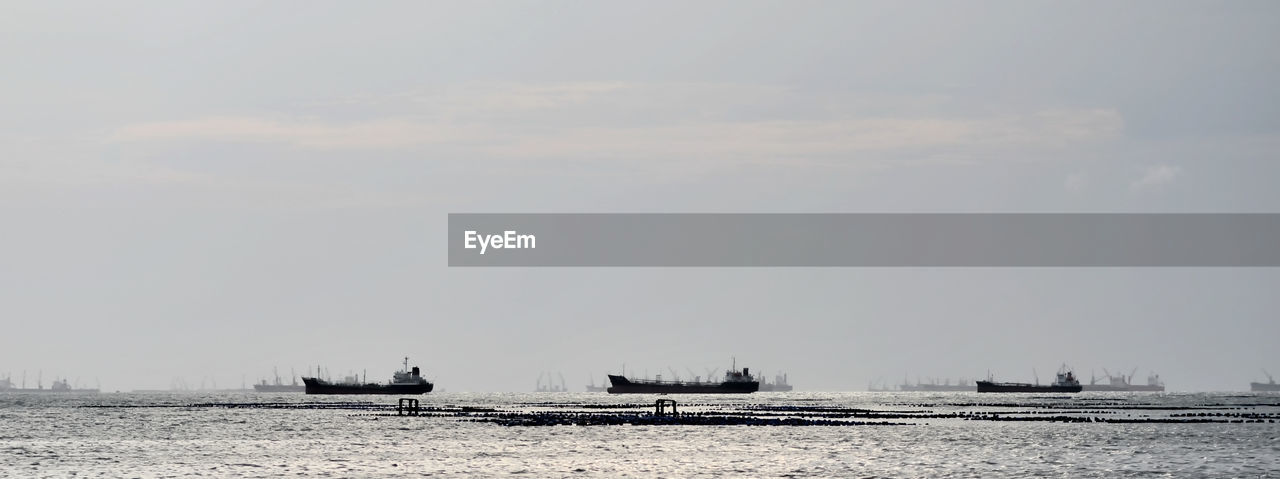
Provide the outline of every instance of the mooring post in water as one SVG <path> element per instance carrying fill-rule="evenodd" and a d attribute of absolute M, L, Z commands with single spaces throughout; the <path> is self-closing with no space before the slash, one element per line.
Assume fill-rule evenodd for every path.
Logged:
<path fill-rule="evenodd" d="M 665 406 L 670 404 L 671 408 L 671 415 L 677 415 L 677 404 L 675 400 L 669 399 L 658 399 L 655 404 L 655 415 L 660 416 L 666 415 L 665 412 Z"/>
<path fill-rule="evenodd" d="M 413 416 L 419 415 L 419 400 L 414 398 L 400 398 L 397 410 L 399 415 L 403 415 L 407 414 Z"/>

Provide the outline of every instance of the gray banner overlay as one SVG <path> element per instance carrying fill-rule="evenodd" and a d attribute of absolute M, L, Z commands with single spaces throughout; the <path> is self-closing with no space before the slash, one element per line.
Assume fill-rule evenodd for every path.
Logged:
<path fill-rule="evenodd" d="M 449 267 L 1007 267 L 1280 267 L 1280 214 L 449 214 Z M 489 247 L 481 254 L 481 238 L 496 234 L 490 243 L 502 243 L 505 248 Z"/>

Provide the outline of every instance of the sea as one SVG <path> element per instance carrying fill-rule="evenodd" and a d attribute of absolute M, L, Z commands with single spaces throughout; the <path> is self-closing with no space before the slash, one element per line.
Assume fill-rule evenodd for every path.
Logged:
<path fill-rule="evenodd" d="M 738 395 L 612 395 L 599 393 L 434 393 L 416 396 L 419 407 L 399 409 L 399 396 L 312 396 L 299 393 L 222 393 L 0 394 L 0 477 L 473 477 L 848 477 L 859 478 L 970 477 L 1280 477 L 1280 395 L 1241 393 L 1127 393 L 1017 394 L 862 392 L 797 392 Z M 656 415 L 657 400 L 675 400 L 678 414 Z"/>

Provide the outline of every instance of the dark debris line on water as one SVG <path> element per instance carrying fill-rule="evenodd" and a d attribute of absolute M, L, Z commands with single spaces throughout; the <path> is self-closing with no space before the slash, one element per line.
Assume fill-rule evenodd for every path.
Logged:
<path fill-rule="evenodd" d="M 684 412 L 661 414 L 652 413 L 654 405 L 634 404 L 539 403 L 514 405 L 508 408 L 445 405 L 416 408 L 414 416 L 457 419 L 462 421 L 491 423 L 506 426 L 543 426 L 566 425 L 598 426 L 617 425 L 747 425 L 770 426 L 831 426 L 920 425 L 917 421 L 933 419 L 951 419 L 973 421 L 1091 423 L 1275 423 L 1280 413 L 1252 412 L 1253 405 L 1162 406 L 1134 404 L 1081 404 L 1068 402 L 1059 404 L 1031 403 L 1000 403 L 934 404 L 926 406 L 998 408 L 1002 410 L 953 411 L 943 412 L 924 408 L 925 404 L 894 404 L 898 409 L 885 410 L 821 405 L 733 405 L 698 403 L 680 405 Z M 208 403 L 148 405 L 85 405 L 91 408 L 143 408 L 328 410 L 358 411 L 357 416 L 398 416 L 397 405 L 368 402 L 212 402 Z M 1130 412 L 1153 412 L 1159 410 L 1171 411 L 1163 415 L 1125 416 Z M 918 410 L 905 410 L 903 406 L 922 408 Z"/>

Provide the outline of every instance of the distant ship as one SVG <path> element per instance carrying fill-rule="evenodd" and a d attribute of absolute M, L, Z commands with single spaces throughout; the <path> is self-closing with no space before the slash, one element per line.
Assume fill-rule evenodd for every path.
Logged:
<path fill-rule="evenodd" d="M 1268 377 L 1268 383 L 1251 382 L 1251 391 L 1256 392 L 1280 392 L 1280 384 L 1277 384 L 1272 376 L 1264 370 L 1264 374 Z"/>
<path fill-rule="evenodd" d="M 766 378 L 760 383 L 759 390 L 761 392 L 783 392 L 792 391 L 793 387 L 787 381 L 787 374 L 783 373 L 775 375 L 773 382 L 771 384 Z"/>
<path fill-rule="evenodd" d="M 604 384 L 598 386 L 594 383 L 594 379 L 590 379 L 591 383 L 586 386 L 586 392 L 607 392 L 608 386 Z"/>
<path fill-rule="evenodd" d="M 904 380 L 903 384 L 899 386 L 899 391 L 910 392 L 973 392 L 976 388 L 974 381 L 961 378 L 953 385 L 950 379 L 946 379 L 940 384 L 933 380 L 928 383 L 924 383 L 917 380 L 916 384 L 911 384 Z"/>
<path fill-rule="evenodd" d="M 708 394 L 749 393 L 758 391 L 761 384 L 751 376 L 747 367 L 739 371 L 735 368 L 725 372 L 725 380 L 718 383 L 713 382 L 689 381 L 662 381 L 660 374 L 656 380 L 642 379 L 631 380 L 622 375 L 608 375 L 611 385 L 606 392 L 615 394 L 628 393 L 657 394 Z"/>
<path fill-rule="evenodd" d="M 1106 374 L 1108 382 L 1105 384 L 1098 383 L 1096 378 L 1091 376 L 1091 382 L 1087 385 L 1083 385 L 1083 391 L 1098 392 L 1165 392 L 1165 386 L 1156 373 L 1150 373 L 1147 379 L 1147 384 L 1143 385 L 1132 384 L 1131 381 L 1136 370 L 1136 368 L 1128 375 L 1112 375 L 1104 368 L 1104 374 Z"/>
<path fill-rule="evenodd" d="M 1025 383 L 996 382 L 989 380 L 976 382 L 978 393 L 1023 393 L 1052 392 L 1077 393 L 1082 391 L 1082 386 L 1071 371 L 1064 368 L 1057 373 L 1055 382 L 1049 385 L 1044 385 Z"/>
<path fill-rule="evenodd" d="M 266 379 L 262 379 L 259 383 L 252 386 L 255 392 L 305 392 L 305 385 L 299 384 L 295 375 L 291 384 L 283 384 L 277 372 L 274 376 L 274 382 L 269 384 Z"/>
<path fill-rule="evenodd" d="M 562 374 L 559 374 L 560 383 L 556 384 L 550 373 L 541 373 L 536 384 L 535 392 L 567 392 L 567 388 Z M 544 376 L 546 377 L 546 381 L 543 380 Z"/>
<path fill-rule="evenodd" d="M 0 379 L 0 393 L 98 393 L 100 389 L 94 388 L 73 388 L 66 379 L 59 379 L 54 381 L 51 387 L 47 389 L 43 387 L 42 382 L 40 382 L 37 388 L 28 388 L 15 386 L 9 377 Z"/>
<path fill-rule="evenodd" d="M 241 388 L 218 388 L 216 381 L 210 377 L 206 376 L 201 378 L 199 387 L 194 387 L 190 386 L 185 378 L 181 377 L 176 377 L 172 378 L 169 389 L 135 389 L 130 392 L 136 393 L 159 394 L 196 394 L 219 393 L 245 393 L 255 391 L 242 382 Z"/>
<path fill-rule="evenodd" d="M 318 377 L 303 377 L 306 394 L 419 394 L 431 392 L 434 384 L 421 377 L 419 368 L 415 366 L 409 369 L 407 356 L 404 360 L 404 369 L 394 373 L 392 380 L 385 384 L 373 383 L 362 383 L 357 376 L 349 376 L 338 382 L 332 382 Z"/>
<path fill-rule="evenodd" d="M 868 383 L 866 391 L 871 392 L 893 392 L 898 391 L 886 381 L 882 380 L 882 377 L 878 377 Z"/>

